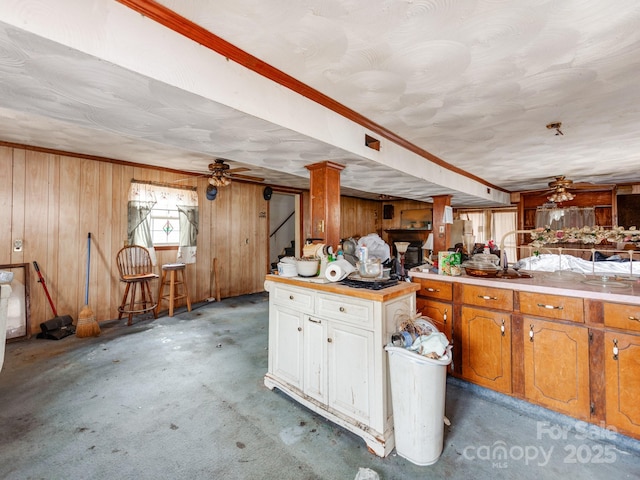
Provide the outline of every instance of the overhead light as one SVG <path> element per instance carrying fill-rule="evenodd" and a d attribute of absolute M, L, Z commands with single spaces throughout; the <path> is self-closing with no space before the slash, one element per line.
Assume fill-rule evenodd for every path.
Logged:
<path fill-rule="evenodd" d="M 567 191 L 563 188 L 557 188 L 551 195 L 547 197 L 549 201 L 556 203 L 560 203 L 573 200 L 575 198 L 574 195 Z"/>

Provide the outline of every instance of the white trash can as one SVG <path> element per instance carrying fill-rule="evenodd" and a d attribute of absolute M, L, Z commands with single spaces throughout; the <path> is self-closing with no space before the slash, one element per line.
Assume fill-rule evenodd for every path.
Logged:
<path fill-rule="evenodd" d="M 404 348 L 389 345 L 384 348 L 388 351 L 396 448 L 397 454 L 415 464 L 422 466 L 434 464 L 439 458 L 443 449 L 446 378 L 447 366 L 452 362 L 451 346 L 447 347 L 446 353 L 439 359 L 431 359 Z"/>

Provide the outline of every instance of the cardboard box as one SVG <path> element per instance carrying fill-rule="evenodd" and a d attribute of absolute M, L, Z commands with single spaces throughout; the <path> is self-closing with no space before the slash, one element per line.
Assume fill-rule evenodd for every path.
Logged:
<path fill-rule="evenodd" d="M 462 267 L 460 267 L 461 261 L 461 252 L 439 252 L 438 257 L 438 273 L 441 275 L 459 276 L 462 272 Z"/>

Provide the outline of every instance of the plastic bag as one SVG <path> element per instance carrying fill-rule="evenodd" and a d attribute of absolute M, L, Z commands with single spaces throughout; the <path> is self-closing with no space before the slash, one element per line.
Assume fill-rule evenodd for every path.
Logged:
<path fill-rule="evenodd" d="M 390 259 L 390 246 L 376 233 L 372 233 L 360 238 L 358 241 L 358 246 L 366 246 L 367 248 L 369 258 L 375 258 L 380 259 L 382 263 L 383 263 Z"/>
<path fill-rule="evenodd" d="M 378 473 L 373 470 L 366 468 L 360 467 L 358 472 L 355 478 L 355 480 L 379 480 L 380 477 L 379 477 Z"/>

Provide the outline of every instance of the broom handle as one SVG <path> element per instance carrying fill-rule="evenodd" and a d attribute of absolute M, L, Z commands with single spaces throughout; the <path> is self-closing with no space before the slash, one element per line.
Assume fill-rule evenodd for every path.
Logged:
<path fill-rule="evenodd" d="M 91 241 L 91 234 L 89 231 L 88 235 L 87 246 L 87 269 L 86 273 L 85 296 L 85 305 L 88 305 L 89 295 L 89 287 L 90 267 L 90 263 Z"/>
<path fill-rule="evenodd" d="M 55 307 L 49 293 L 44 279 L 41 273 L 38 265 L 36 261 L 32 261 L 39 278 L 39 282 L 41 283 L 43 287 L 53 313 L 54 317 L 57 317 L 58 315 Z"/>

